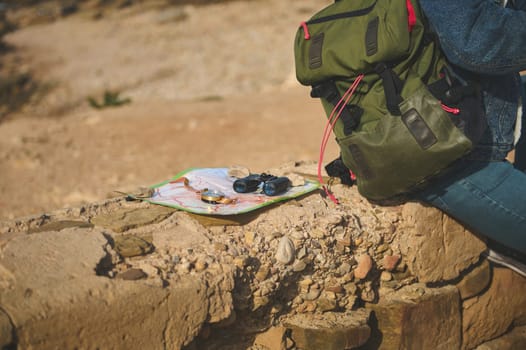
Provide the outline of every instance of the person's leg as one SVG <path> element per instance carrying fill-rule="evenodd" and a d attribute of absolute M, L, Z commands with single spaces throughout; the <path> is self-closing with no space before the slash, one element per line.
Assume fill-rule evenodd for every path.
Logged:
<path fill-rule="evenodd" d="M 516 169 L 509 162 L 492 162 L 488 163 L 476 162 L 470 162 L 465 164 L 461 170 L 443 177 L 416 195 L 418 199 L 437 207 L 458 220 L 475 233 L 495 241 L 526 256 L 526 174 Z"/>

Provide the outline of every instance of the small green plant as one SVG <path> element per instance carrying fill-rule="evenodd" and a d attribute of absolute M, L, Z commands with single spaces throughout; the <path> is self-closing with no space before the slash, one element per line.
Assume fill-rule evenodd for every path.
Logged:
<path fill-rule="evenodd" d="M 92 97 L 88 97 L 88 102 L 93 108 L 100 109 L 111 107 L 117 107 L 131 102 L 131 98 L 120 98 L 120 92 L 104 91 L 103 101 L 99 103 L 96 99 Z"/>

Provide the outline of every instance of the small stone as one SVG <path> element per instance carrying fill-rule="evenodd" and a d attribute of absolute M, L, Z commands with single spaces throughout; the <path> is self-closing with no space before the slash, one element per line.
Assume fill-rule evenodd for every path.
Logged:
<path fill-rule="evenodd" d="M 320 298 L 316 301 L 318 310 L 322 312 L 332 311 L 332 310 L 336 309 L 337 305 L 337 303 L 335 299 L 325 298 L 327 297 L 323 297 L 321 298 Z"/>
<path fill-rule="evenodd" d="M 204 271 L 207 267 L 207 263 L 199 260 L 195 262 L 194 267 L 194 268 L 196 272 L 200 272 Z"/>
<path fill-rule="evenodd" d="M 301 259 L 300 260 L 307 256 L 307 248 L 305 247 L 300 248 L 297 252 L 297 259 Z"/>
<path fill-rule="evenodd" d="M 350 264 L 346 262 L 344 262 L 338 267 L 337 271 L 339 275 L 343 276 L 349 273 L 349 271 L 350 273 L 352 268 Z"/>
<path fill-rule="evenodd" d="M 371 271 L 373 263 L 371 258 L 369 255 L 366 254 L 362 255 L 358 258 L 358 265 L 354 271 L 354 276 L 359 279 L 365 279 L 370 271 Z"/>
<path fill-rule="evenodd" d="M 390 281 L 394 278 L 393 277 L 391 273 L 386 271 L 382 271 L 380 276 L 380 280 L 386 282 L 386 281 Z"/>
<path fill-rule="evenodd" d="M 308 277 L 306 277 L 298 283 L 301 289 L 306 289 L 312 285 L 314 283 L 312 279 Z"/>
<path fill-rule="evenodd" d="M 344 217 L 340 214 L 332 214 L 326 217 L 326 222 L 330 225 L 334 226 L 338 225 L 342 222 L 343 218 Z"/>
<path fill-rule="evenodd" d="M 383 268 L 387 271 L 393 271 L 397 266 L 400 260 L 400 256 L 396 255 L 385 255 L 383 259 Z"/>
<path fill-rule="evenodd" d="M 345 290 L 348 295 L 355 295 L 357 291 L 357 286 L 353 283 L 348 283 L 343 286 Z"/>
<path fill-rule="evenodd" d="M 270 272 L 270 267 L 267 265 L 261 265 L 257 272 L 256 271 L 255 278 L 260 282 L 265 280 L 268 276 Z"/>
<path fill-rule="evenodd" d="M 231 166 L 228 170 L 228 176 L 238 178 L 243 178 L 248 176 L 251 174 L 249 169 L 245 167 L 236 165 L 235 166 Z"/>
<path fill-rule="evenodd" d="M 255 233 L 251 231 L 246 231 L 244 235 L 246 245 L 252 246 L 254 242 L 255 234 Z"/>
<path fill-rule="evenodd" d="M 344 288 L 343 287 L 341 284 L 335 284 L 333 285 L 329 285 L 325 287 L 325 290 L 331 292 L 338 294 L 341 294 L 345 292 Z"/>
<path fill-rule="evenodd" d="M 218 242 L 214 242 L 214 249 L 219 252 L 224 252 L 228 250 L 228 246 L 226 244 Z"/>
<path fill-rule="evenodd" d="M 143 270 L 134 268 L 132 268 L 117 274 L 116 277 L 117 279 L 130 280 L 136 280 L 143 279 L 147 277 L 147 275 Z"/>
<path fill-rule="evenodd" d="M 260 308 L 266 306 L 270 302 L 270 298 L 267 296 L 255 296 L 253 299 L 253 304 L 252 311 L 258 310 Z"/>
<path fill-rule="evenodd" d="M 376 253 L 383 253 L 389 250 L 390 249 L 389 245 L 384 243 L 384 244 L 379 245 L 375 250 Z"/>
<path fill-rule="evenodd" d="M 294 243 L 287 236 L 283 236 L 280 240 L 279 244 L 278 245 L 275 257 L 277 261 L 286 265 L 286 264 L 290 264 L 295 258 L 295 250 Z"/>
<path fill-rule="evenodd" d="M 319 289 L 311 289 L 310 291 L 302 296 L 304 300 L 311 301 L 316 300 L 320 295 L 321 294 L 321 290 Z"/>
<path fill-rule="evenodd" d="M 317 307 L 317 302 L 307 301 L 303 304 L 305 305 L 305 312 L 310 313 L 316 311 Z"/>
<path fill-rule="evenodd" d="M 368 302 L 372 302 L 375 300 L 376 296 L 374 291 L 375 290 L 366 288 L 367 289 L 362 290 L 360 297 L 363 301 Z"/>
<path fill-rule="evenodd" d="M 303 176 L 293 173 L 288 173 L 287 172 L 286 177 L 288 177 L 291 182 L 291 186 L 295 187 L 300 186 L 304 186 L 305 184 L 305 179 Z"/>
<path fill-rule="evenodd" d="M 292 266 L 293 271 L 298 272 L 299 272 L 303 271 L 306 267 L 307 266 L 305 262 L 301 260 L 296 260 Z"/>
<path fill-rule="evenodd" d="M 284 350 L 285 348 L 286 328 L 282 327 L 271 327 L 266 331 L 257 335 L 254 341 L 254 345 L 256 345 L 268 349 Z"/>
<path fill-rule="evenodd" d="M 326 233 L 324 230 L 317 228 L 315 228 L 309 232 L 310 236 L 317 239 L 321 239 L 325 237 Z"/>
<path fill-rule="evenodd" d="M 152 244 L 140 237 L 132 235 L 123 235 L 114 237 L 114 249 L 117 253 L 123 257 L 131 257 L 149 254 L 153 251 L 154 248 Z"/>

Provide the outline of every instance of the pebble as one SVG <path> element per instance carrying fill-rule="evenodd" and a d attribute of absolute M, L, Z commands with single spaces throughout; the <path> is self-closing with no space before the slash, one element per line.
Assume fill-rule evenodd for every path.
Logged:
<path fill-rule="evenodd" d="M 295 258 L 295 248 L 294 244 L 291 239 L 286 236 L 284 236 L 280 239 L 275 256 L 276 260 L 281 263 L 286 265 L 291 263 Z"/>
<path fill-rule="evenodd" d="M 245 238 L 245 242 L 247 245 L 252 246 L 254 243 L 255 233 L 251 231 L 247 231 L 244 236 Z"/>
<path fill-rule="evenodd" d="M 114 248 L 117 253 L 123 257 L 131 257 L 149 254 L 153 251 L 154 248 L 152 244 L 140 237 L 132 235 L 122 235 L 114 237 Z"/>
<path fill-rule="evenodd" d="M 194 268 L 196 272 L 200 272 L 204 271 L 207 267 L 207 263 L 199 260 L 195 262 L 194 267 Z"/>
<path fill-rule="evenodd" d="M 343 276 L 351 272 L 352 267 L 349 263 L 345 262 L 344 262 L 338 267 L 337 271 L 340 276 Z"/>
<path fill-rule="evenodd" d="M 241 166 L 231 166 L 228 170 L 228 176 L 238 178 L 243 178 L 248 176 L 251 174 L 249 169 L 245 167 Z"/>
<path fill-rule="evenodd" d="M 267 296 L 255 296 L 253 299 L 253 304 L 252 311 L 258 310 L 260 308 L 265 306 L 269 304 L 270 300 L 271 299 Z"/>
<path fill-rule="evenodd" d="M 300 281 L 299 281 L 298 285 L 302 288 L 306 289 L 312 285 L 314 283 L 312 279 L 308 277 L 307 277 Z"/>
<path fill-rule="evenodd" d="M 300 248 L 297 252 L 297 259 L 302 259 L 307 256 L 307 248 L 305 247 Z"/>
<path fill-rule="evenodd" d="M 270 267 L 267 265 L 261 265 L 257 272 L 256 271 L 255 277 L 259 282 L 264 281 L 269 275 L 270 271 Z"/>
<path fill-rule="evenodd" d="M 337 304 L 336 300 L 332 299 L 325 298 L 321 298 L 317 300 L 317 307 L 319 311 L 324 312 L 331 311 L 337 308 Z"/>
<path fill-rule="evenodd" d="M 385 282 L 390 281 L 394 278 L 393 277 L 391 273 L 386 271 L 382 271 L 381 275 L 380 276 L 380 280 Z"/>
<path fill-rule="evenodd" d="M 319 228 L 314 228 L 316 229 L 311 230 L 309 234 L 311 238 L 321 239 L 325 237 L 326 233 L 327 232 Z"/>
<path fill-rule="evenodd" d="M 382 262 L 383 264 L 383 268 L 388 271 L 394 271 L 397 266 L 400 260 L 400 256 L 396 255 L 385 255 Z"/>
<path fill-rule="evenodd" d="M 219 252 L 224 252 L 228 250 L 228 246 L 226 244 L 218 242 L 214 242 L 214 249 Z"/>
<path fill-rule="evenodd" d="M 301 260 L 296 260 L 292 266 L 293 271 L 298 272 L 299 272 L 303 271 L 306 267 L 307 266 L 305 262 Z"/>
<path fill-rule="evenodd" d="M 315 300 L 320 296 L 321 292 L 321 290 L 319 289 L 310 289 L 308 293 L 302 295 L 302 298 L 305 300 L 310 301 Z"/>
<path fill-rule="evenodd" d="M 372 268 L 373 262 L 371 258 L 368 254 L 365 254 L 358 257 L 358 265 L 355 269 L 354 272 L 354 276 L 359 279 L 365 279 L 371 270 Z"/>
<path fill-rule="evenodd" d="M 137 280 L 147 278 L 147 275 L 143 270 L 135 268 L 132 268 L 117 274 L 116 277 L 117 279 L 130 280 Z"/>
<path fill-rule="evenodd" d="M 335 285 L 330 285 L 325 287 L 325 290 L 329 292 L 340 294 L 344 293 L 345 291 L 342 285 L 338 284 L 333 284 Z"/>

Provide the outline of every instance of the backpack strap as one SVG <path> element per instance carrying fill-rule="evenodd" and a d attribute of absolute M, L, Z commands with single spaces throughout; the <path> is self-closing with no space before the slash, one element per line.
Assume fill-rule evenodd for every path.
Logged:
<path fill-rule="evenodd" d="M 394 73 L 392 69 L 388 67 L 385 63 L 381 62 L 382 63 L 377 64 L 375 68 L 376 73 L 380 76 L 383 82 L 384 91 L 386 99 L 386 106 L 389 112 L 393 115 L 401 115 L 399 105 L 403 100 L 400 95 L 403 87 L 403 81 Z"/>

